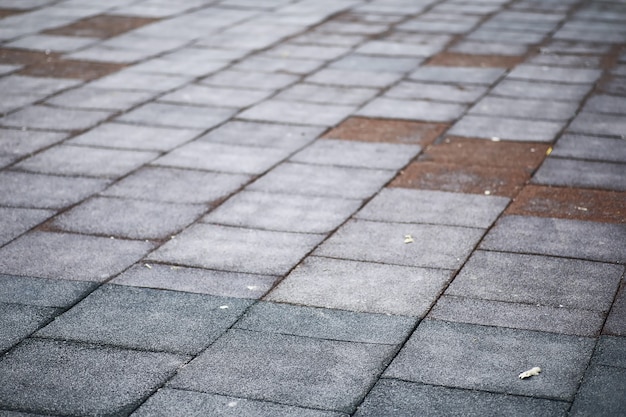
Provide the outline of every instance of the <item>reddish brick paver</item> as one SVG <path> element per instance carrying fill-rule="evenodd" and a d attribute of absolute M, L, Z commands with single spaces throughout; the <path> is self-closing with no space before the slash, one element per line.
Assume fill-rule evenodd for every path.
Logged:
<path fill-rule="evenodd" d="M 325 134 L 323 138 L 376 142 L 418 144 L 424 146 L 434 142 L 447 128 L 446 124 L 417 122 L 386 119 L 377 119 L 358 117 L 351 117 L 335 128 Z"/>
<path fill-rule="evenodd" d="M 43 32 L 46 34 L 68 36 L 91 37 L 105 39 L 136 29 L 159 20 L 151 18 L 123 16 L 104 15 L 101 15 L 86 19 L 64 26 Z"/>
<path fill-rule="evenodd" d="M 442 52 L 428 60 L 425 65 L 438 66 L 469 67 L 489 67 L 512 68 L 524 61 L 525 56 L 511 56 L 489 55 L 483 55 L 467 54 L 451 52 Z"/>

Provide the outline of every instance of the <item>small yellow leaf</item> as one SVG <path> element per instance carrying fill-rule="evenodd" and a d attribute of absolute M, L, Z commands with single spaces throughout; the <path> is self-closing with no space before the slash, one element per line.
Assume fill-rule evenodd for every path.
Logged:
<path fill-rule="evenodd" d="M 553 149 L 554 148 L 550 147 L 546 150 L 546 155 L 550 155 L 552 152 Z"/>

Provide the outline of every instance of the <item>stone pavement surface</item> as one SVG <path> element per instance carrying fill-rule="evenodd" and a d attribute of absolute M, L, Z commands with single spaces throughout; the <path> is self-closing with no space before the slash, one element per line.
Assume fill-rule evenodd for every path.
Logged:
<path fill-rule="evenodd" d="M 615 0 L 0 0 L 0 416 L 303 416 L 308 417 L 391 416 L 625 416 L 626 407 L 626 2 Z M 538 365 L 542 373 L 522 381 L 517 375 Z"/>

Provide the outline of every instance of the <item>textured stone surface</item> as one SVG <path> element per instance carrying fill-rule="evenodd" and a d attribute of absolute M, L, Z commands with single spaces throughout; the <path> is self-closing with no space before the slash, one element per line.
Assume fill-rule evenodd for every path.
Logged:
<path fill-rule="evenodd" d="M 69 109 L 64 109 L 39 105 L 35 105 L 23 109 L 2 118 L 0 118 L 0 125 L 21 128 L 29 128 L 72 131 L 70 130 L 80 130 L 89 128 L 108 118 L 113 113 L 104 111 Z"/>
<path fill-rule="evenodd" d="M 626 163 L 626 141 L 620 138 L 608 138 L 569 134 L 560 137 L 551 155 L 557 157 L 581 159 L 589 159 L 601 161 Z"/>
<path fill-rule="evenodd" d="M 311 125 L 332 126 L 340 122 L 356 109 L 351 106 L 328 104 L 323 105 L 312 103 L 291 102 L 278 100 L 269 100 L 258 104 L 238 115 L 239 118 L 252 120 L 285 123 Z"/>
<path fill-rule="evenodd" d="M 483 116 L 468 115 L 459 120 L 448 132 L 449 134 L 467 137 L 489 138 L 497 137 L 503 140 L 542 142 L 551 142 L 563 127 L 564 122 L 544 121 L 530 121 L 519 119 L 500 117 L 495 118 Z"/>
<path fill-rule="evenodd" d="M 447 125 L 434 123 L 425 123 L 388 119 L 375 119 L 356 117 L 350 117 L 337 127 L 331 130 L 323 136 L 324 138 L 362 141 L 367 142 L 378 142 L 395 143 L 418 144 L 424 146 L 433 142 L 445 129 Z"/>
<path fill-rule="evenodd" d="M 427 101 L 411 100 L 413 101 L 398 100 L 386 98 L 377 98 L 358 111 L 357 115 L 364 117 L 399 119 L 440 122 L 449 122 L 454 120 L 460 116 L 465 110 L 465 106 L 459 104 L 443 103 Z"/>
<path fill-rule="evenodd" d="M 50 210 L 32 209 L 8 208 L 0 207 L 0 245 L 7 243 L 18 236 L 52 216 L 55 212 Z"/>
<path fill-rule="evenodd" d="M 622 337 L 602 336 L 599 340 L 594 353 L 593 364 L 598 365 L 614 366 L 615 367 L 626 368 L 626 338 Z"/>
<path fill-rule="evenodd" d="M 617 335 L 622 336 L 626 336 L 626 286 L 623 284 L 617 295 L 606 322 L 603 332 L 605 334 Z"/>
<path fill-rule="evenodd" d="M 587 84 L 558 84 L 546 82 L 529 81 L 506 79 L 498 83 L 490 92 L 491 95 L 521 98 L 537 99 L 560 100 L 567 101 L 572 100 L 578 102 L 589 92 L 591 86 Z"/>
<path fill-rule="evenodd" d="M 148 103 L 133 110 L 117 118 L 120 121 L 144 125 L 173 127 L 177 128 L 206 129 L 214 127 L 230 118 L 234 112 L 232 109 L 224 108 L 212 108 L 161 103 Z"/>
<path fill-rule="evenodd" d="M 0 352 L 7 350 L 21 340 L 25 338 L 52 319 L 60 310 L 55 308 L 4 303 L 0 302 L 0 324 L 3 330 L 0 336 Z"/>
<path fill-rule="evenodd" d="M 95 284 L 87 282 L 82 282 L 25 277 L 6 275 L 0 275 L 0 302 L 11 303 L 16 303 L 44 307 L 56 307 L 60 308 L 69 307 L 77 301 L 87 293 L 95 288 Z"/>
<path fill-rule="evenodd" d="M 437 66 L 424 66 L 419 68 L 414 72 L 410 74 L 410 79 L 426 82 L 457 83 L 461 83 L 489 85 L 494 82 L 504 74 L 504 70 L 499 68 L 465 68 Z"/>
<path fill-rule="evenodd" d="M 584 378 L 579 392 L 572 407 L 570 416 L 584 416 L 588 415 L 601 416 L 614 416 L 622 414 L 626 411 L 626 369 L 604 366 L 597 366 L 591 368 L 586 374 Z"/>
<path fill-rule="evenodd" d="M 566 102 L 542 100 L 532 100 L 516 98 L 503 98 L 488 96 L 481 100 L 469 110 L 469 114 L 476 114 L 492 116 L 499 116 L 537 120 L 551 120 L 560 121 L 567 120 L 574 116 L 578 106 L 577 102 Z"/>
<path fill-rule="evenodd" d="M 596 189 L 596 188 L 608 190 L 622 191 L 626 191 L 626 164 L 622 164 L 606 162 L 584 161 L 570 159 L 552 158 L 548 158 L 537 172 L 533 178 L 533 183 L 557 186 L 563 186 Z"/>

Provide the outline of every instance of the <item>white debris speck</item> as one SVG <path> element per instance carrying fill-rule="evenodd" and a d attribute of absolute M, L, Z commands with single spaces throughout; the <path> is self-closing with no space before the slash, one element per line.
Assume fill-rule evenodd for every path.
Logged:
<path fill-rule="evenodd" d="M 233 407 L 237 406 L 238 404 L 238 402 L 234 401 L 230 402 L 227 405 L 227 406 L 232 408 Z"/>
<path fill-rule="evenodd" d="M 230 307 L 227 305 L 223 305 L 218 308 L 222 309 L 227 309 Z"/>
<path fill-rule="evenodd" d="M 533 368 L 527 371 L 520 373 L 519 376 L 520 379 L 524 379 L 528 378 L 532 376 L 539 375 L 540 371 L 541 373 L 541 368 L 537 367 L 533 367 Z"/>
<path fill-rule="evenodd" d="M 502 140 L 498 137 L 494 137 L 496 136 L 492 137 L 491 136 L 491 141 L 496 142 L 498 142 Z"/>
<path fill-rule="evenodd" d="M 147 264 L 144 264 L 145 267 L 149 269 L 152 269 L 152 266 L 151 265 L 146 263 Z"/>
<path fill-rule="evenodd" d="M 247 289 L 253 291 L 251 290 L 255 290 L 259 287 L 255 286 L 248 286 L 246 287 Z"/>
<path fill-rule="evenodd" d="M 414 241 L 413 237 L 409 234 L 408 234 L 404 236 L 404 243 L 406 244 L 411 243 L 415 242 Z"/>

